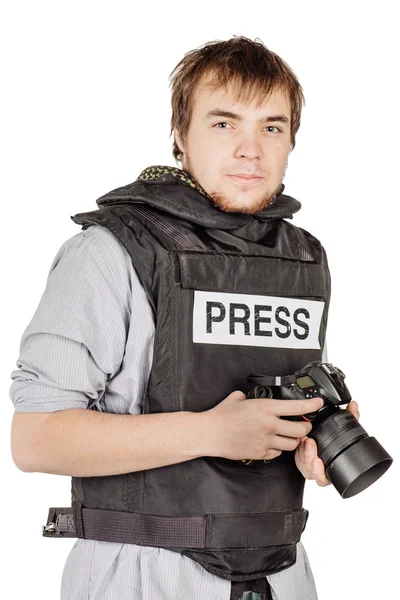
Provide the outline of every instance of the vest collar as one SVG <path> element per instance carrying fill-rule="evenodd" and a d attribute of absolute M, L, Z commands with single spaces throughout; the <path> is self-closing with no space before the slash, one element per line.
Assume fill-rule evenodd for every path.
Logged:
<path fill-rule="evenodd" d="M 225 212 L 214 205 L 212 199 L 200 185 L 188 172 L 175 167 L 155 165 L 144 169 L 133 183 L 114 189 L 96 200 L 96 204 L 100 207 L 118 204 L 128 204 L 145 203 L 204 227 L 231 230 L 260 221 L 282 218 L 293 218 L 293 214 L 301 209 L 301 203 L 290 196 L 282 194 L 285 187 L 282 183 L 279 193 L 275 196 L 267 207 L 252 215 Z"/>

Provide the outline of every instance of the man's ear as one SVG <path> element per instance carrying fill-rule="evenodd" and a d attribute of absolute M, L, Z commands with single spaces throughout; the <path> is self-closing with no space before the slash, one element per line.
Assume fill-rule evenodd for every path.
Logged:
<path fill-rule="evenodd" d="M 176 127 L 175 127 L 173 131 L 174 131 L 174 135 L 175 141 L 182 153 L 186 152 L 183 144 L 179 133 Z"/>

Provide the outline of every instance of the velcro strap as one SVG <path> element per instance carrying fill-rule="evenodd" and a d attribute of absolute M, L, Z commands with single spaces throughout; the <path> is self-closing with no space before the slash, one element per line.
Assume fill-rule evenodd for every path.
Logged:
<path fill-rule="evenodd" d="M 82 508 L 82 513 L 85 538 L 90 539 L 158 547 L 205 548 L 206 517 L 170 517 L 115 511 Z"/>
<path fill-rule="evenodd" d="M 284 512 L 228 514 L 209 514 L 197 517 L 180 517 L 162 516 L 97 509 L 82 508 L 84 538 L 88 539 L 166 548 L 187 549 L 221 549 L 277 546 L 297 543 L 306 524 L 308 511 L 304 509 Z M 64 509 L 52 508 L 49 512 L 55 524 L 54 531 L 43 532 L 44 537 L 83 537 L 77 534 L 74 524 L 72 509 Z"/>
<path fill-rule="evenodd" d="M 273 386 L 288 386 L 291 384 L 296 382 L 298 375 L 273 376 L 262 374 L 259 375 L 255 374 L 250 374 L 247 379 L 249 383 L 253 386 L 258 385 L 266 387 Z"/>

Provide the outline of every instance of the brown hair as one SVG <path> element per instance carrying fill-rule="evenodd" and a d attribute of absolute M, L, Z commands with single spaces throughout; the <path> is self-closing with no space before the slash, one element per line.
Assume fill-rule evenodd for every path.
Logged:
<path fill-rule="evenodd" d="M 261 42 L 253 41 L 243 36 L 235 36 L 227 41 L 213 41 L 188 52 L 175 67 L 169 77 L 172 90 L 171 102 L 172 106 L 171 127 L 170 135 L 177 129 L 185 144 L 193 110 L 193 95 L 197 85 L 204 76 L 211 76 L 207 86 L 212 91 L 219 89 L 226 89 L 229 83 L 237 84 L 237 102 L 251 102 L 258 96 L 257 106 L 261 106 L 271 92 L 279 88 L 289 93 L 291 108 L 291 151 L 295 146 L 295 136 L 300 126 L 300 119 L 302 107 L 305 102 L 302 88 L 297 78 L 286 62 L 270 50 Z M 176 161 L 180 160 L 182 153 L 174 138 L 173 155 Z"/>

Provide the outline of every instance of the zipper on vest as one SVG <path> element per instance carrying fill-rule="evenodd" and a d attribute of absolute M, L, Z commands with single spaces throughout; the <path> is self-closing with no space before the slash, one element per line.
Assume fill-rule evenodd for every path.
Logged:
<path fill-rule="evenodd" d="M 179 260 L 175 252 L 170 252 L 170 275 L 169 275 L 171 295 L 171 309 L 170 332 L 170 343 L 173 350 L 171 360 L 171 409 L 176 412 L 182 410 L 181 401 L 179 397 L 178 382 L 178 370 L 180 362 L 180 352 L 178 331 L 180 331 L 178 320 L 181 305 L 178 290 L 181 285 L 180 281 Z"/>

